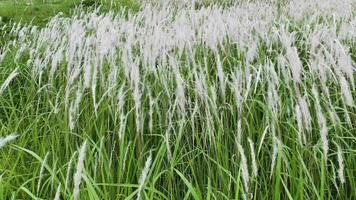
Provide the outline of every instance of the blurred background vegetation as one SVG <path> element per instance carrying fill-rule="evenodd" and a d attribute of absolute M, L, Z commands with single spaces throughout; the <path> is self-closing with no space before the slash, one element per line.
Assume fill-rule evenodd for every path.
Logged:
<path fill-rule="evenodd" d="M 118 10 L 124 8 L 126 8 L 133 11 L 138 10 L 139 6 L 138 2 L 133 0 L 0 0 L 0 27 L 11 22 L 32 23 L 39 26 L 43 26 L 47 22 L 49 21 L 51 17 L 61 12 L 65 15 L 70 15 L 73 11 L 76 6 L 81 5 L 85 7 L 91 8 L 101 6 L 101 12 L 105 12 L 111 10 Z"/>

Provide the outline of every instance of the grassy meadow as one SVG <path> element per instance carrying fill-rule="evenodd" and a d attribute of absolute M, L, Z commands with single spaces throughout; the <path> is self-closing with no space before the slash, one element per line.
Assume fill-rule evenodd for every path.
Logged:
<path fill-rule="evenodd" d="M 90 199 L 165 199 L 169 200 L 276 199 L 356 199 L 356 85 L 356 4 L 354 0 L 325 0 L 312 2 L 304 0 L 244 1 L 217 1 L 151 0 L 137 1 L 125 0 L 82 3 L 73 0 L 55 1 L 0 1 L 0 127 L 0 199 Z"/>
<path fill-rule="evenodd" d="M 118 0 L 112 1 L 106 0 L 102 1 L 96 0 L 83 0 L 85 1 L 77 0 L 0 0 L 0 15 L 3 19 L 3 23 L 14 21 L 12 22 L 32 23 L 38 26 L 44 26 L 51 18 L 59 13 L 61 13 L 66 16 L 70 16 L 75 8 L 76 7 L 81 5 L 89 9 L 94 6 L 101 6 L 101 11 L 106 12 L 110 10 L 115 11 L 123 9 L 138 10 L 139 6 L 137 2 L 130 0 Z"/>

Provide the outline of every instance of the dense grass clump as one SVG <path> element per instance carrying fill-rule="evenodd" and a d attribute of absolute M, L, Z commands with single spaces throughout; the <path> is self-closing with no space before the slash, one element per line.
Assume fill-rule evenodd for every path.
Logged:
<path fill-rule="evenodd" d="M 356 18 L 353 1 L 345 0 L 339 1 L 325 0 L 326 4 L 306 1 L 272 2 L 242 2 L 230 5 L 210 4 L 206 6 L 178 1 L 152 4 L 144 0 L 139 11 L 100 12 L 100 7 L 89 11 L 77 7 L 72 16 L 56 15 L 43 26 L 14 24 L 9 31 L 0 50 L 0 199 L 237 199 L 356 199 L 356 165 L 355 48 Z"/>

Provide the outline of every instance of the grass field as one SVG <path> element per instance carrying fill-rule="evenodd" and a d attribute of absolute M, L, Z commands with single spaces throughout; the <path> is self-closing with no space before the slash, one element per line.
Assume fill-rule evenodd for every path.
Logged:
<path fill-rule="evenodd" d="M 59 13 L 62 13 L 67 16 L 73 13 L 74 8 L 82 4 L 80 0 L 20 0 L 0 0 L 0 17 L 6 18 L 6 20 L 11 20 L 17 22 L 27 23 L 31 22 L 37 25 L 44 26 L 51 18 Z M 111 1 L 85 0 L 83 4 L 85 6 L 93 6 L 96 2 L 98 6 L 101 6 L 101 11 L 105 12 L 109 10 L 119 10 L 124 8 L 129 9 L 136 10 L 139 8 L 139 4 L 133 1 L 129 0 L 116 0 L 111 3 Z"/>
<path fill-rule="evenodd" d="M 195 199 L 257 199 L 356 199 L 356 113 L 355 98 L 356 26 L 355 0 L 293 1 L 269 1 L 210 2 L 172 1 L 120 1 L 113 5 L 104 1 L 101 7 L 76 7 L 74 1 L 49 2 L 35 1 L 31 11 L 24 1 L 0 1 L 0 16 L 8 16 L 13 19 L 1 33 L 0 62 L 0 199 Z M 35 17 L 32 24 L 17 23 L 30 21 Z"/>

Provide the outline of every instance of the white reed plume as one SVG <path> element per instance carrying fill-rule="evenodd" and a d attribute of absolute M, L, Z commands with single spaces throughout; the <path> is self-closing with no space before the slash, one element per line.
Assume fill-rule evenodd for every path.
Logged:
<path fill-rule="evenodd" d="M 92 72 L 93 68 L 92 65 L 91 57 L 94 56 L 90 50 L 88 49 L 86 49 L 84 57 L 84 65 L 83 69 L 84 75 L 84 87 L 85 89 L 90 88 L 91 84 L 90 86 L 92 76 Z M 87 45 L 89 46 L 92 39 L 93 38 L 89 37 L 87 39 Z"/>
<path fill-rule="evenodd" d="M 249 68 L 248 66 L 246 69 L 247 73 L 246 71 L 245 74 L 246 78 L 245 91 L 243 98 L 245 100 L 246 100 L 248 96 L 252 85 L 252 81 L 253 75 L 249 73 L 249 69 L 247 72 L 247 68 L 248 70 Z M 253 83 L 257 85 L 258 83 L 259 82 L 255 82 Z"/>
<path fill-rule="evenodd" d="M 242 177 L 245 190 L 245 193 L 249 193 L 249 174 L 248 170 L 247 159 L 245 155 L 244 150 L 240 143 L 239 143 L 236 141 L 239 153 L 240 153 L 241 159 L 241 160 L 240 164 L 242 172 Z"/>
<path fill-rule="evenodd" d="M 26 49 L 27 48 L 27 44 L 26 43 L 22 43 L 22 44 L 20 48 L 16 53 L 15 57 L 15 61 L 18 61 L 21 56 Z"/>
<path fill-rule="evenodd" d="M 272 156 L 271 169 L 270 179 L 271 179 L 273 174 L 276 161 L 278 155 L 278 151 L 280 144 L 279 140 L 277 139 L 279 138 L 274 137 L 273 140 L 273 152 Z"/>
<path fill-rule="evenodd" d="M 121 112 L 120 115 L 120 127 L 118 133 L 119 140 L 121 140 L 122 136 L 123 136 L 125 127 L 126 127 L 126 118 L 124 112 Z"/>
<path fill-rule="evenodd" d="M 81 68 L 80 64 L 79 60 L 77 64 L 76 62 L 76 65 L 72 70 L 70 73 L 69 79 L 68 79 L 67 83 L 70 87 L 75 81 L 75 79 L 76 81 L 81 73 L 82 69 L 82 66 Z"/>
<path fill-rule="evenodd" d="M 253 41 L 248 48 L 247 52 L 246 53 L 246 61 L 249 63 L 254 59 L 257 54 L 258 46 L 258 42 L 255 40 L 253 40 Z"/>
<path fill-rule="evenodd" d="M 52 56 L 51 68 L 49 74 L 50 80 L 48 81 L 52 82 L 53 82 L 53 81 L 55 74 L 56 71 L 60 62 L 61 62 L 63 55 L 63 51 L 62 47 L 59 47 L 58 49 Z"/>
<path fill-rule="evenodd" d="M 270 80 L 268 82 L 267 100 L 267 106 L 272 114 L 272 118 L 273 120 L 277 120 L 278 115 L 279 101 L 279 96 L 277 90 L 277 83 L 273 83 L 275 82 Z"/>
<path fill-rule="evenodd" d="M 225 81 L 223 68 L 220 56 L 218 51 L 216 50 L 215 49 L 215 54 L 217 69 L 217 74 L 219 79 L 220 85 L 220 89 L 222 97 L 225 98 Z"/>
<path fill-rule="evenodd" d="M 242 133 L 241 123 L 241 119 L 238 119 L 237 126 L 237 131 L 236 140 L 240 145 L 241 141 Z"/>
<path fill-rule="evenodd" d="M 16 70 L 13 70 L 3 83 L 0 88 L 0 95 L 2 95 L 2 94 L 8 86 L 13 79 L 18 75 L 18 68 L 14 69 Z"/>
<path fill-rule="evenodd" d="M 348 49 L 345 49 L 341 43 L 337 40 L 336 41 L 337 45 L 335 48 L 338 54 L 338 63 L 341 70 L 348 78 L 351 83 L 351 85 L 353 89 L 355 88 L 354 81 L 354 77 L 353 75 L 355 71 L 355 69 L 352 65 L 352 60 L 350 56 L 349 55 Z"/>
<path fill-rule="evenodd" d="M 217 104 L 218 106 L 217 99 L 217 91 L 216 87 L 214 83 L 212 83 L 212 86 L 211 84 L 209 88 L 210 94 L 210 100 L 211 110 L 213 110 L 213 112 L 217 112 Z"/>
<path fill-rule="evenodd" d="M 290 73 L 287 67 L 286 68 L 286 63 L 287 63 L 286 59 L 283 55 L 279 55 L 278 58 L 278 66 L 281 70 L 284 80 L 288 86 L 290 84 L 291 78 Z"/>
<path fill-rule="evenodd" d="M 253 176 L 257 177 L 258 173 L 258 169 L 256 159 L 255 151 L 254 147 L 254 143 L 249 137 L 248 139 L 250 147 L 251 156 L 252 162 Z"/>
<path fill-rule="evenodd" d="M 66 176 L 64 190 L 67 191 L 68 185 L 69 187 L 70 176 L 72 166 L 72 162 L 73 162 L 74 155 L 73 155 L 70 160 L 68 164 Z"/>
<path fill-rule="evenodd" d="M 152 96 L 150 91 L 148 95 L 149 97 L 149 130 L 151 134 L 153 130 L 153 119 L 154 107 L 155 101 Z"/>
<path fill-rule="evenodd" d="M 299 144 L 301 144 L 301 145 L 305 143 L 305 139 L 303 125 L 303 120 L 301 111 L 299 106 L 298 103 L 295 107 L 295 112 L 296 116 L 297 126 L 298 128 L 297 133 Z"/>
<path fill-rule="evenodd" d="M 93 67 L 92 65 L 93 69 L 91 83 L 91 89 L 93 101 L 93 104 L 94 108 L 97 108 L 96 99 L 97 80 L 98 76 L 98 61 L 94 60 L 97 62 L 94 62 Z M 94 109 L 95 116 L 97 116 L 97 111 L 98 110 Z"/>
<path fill-rule="evenodd" d="M 193 69 L 193 73 L 195 77 L 195 87 L 197 92 L 201 99 L 205 99 L 205 85 L 204 78 L 205 78 L 203 74 L 201 72 L 197 72 L 194 67 Z"/>
<path fill-rule="evenodd" d="M 110 64 L 111 66 L 110 70 L 111 72 L 108 76 L 107 80 L 106 81 L 108 86 L 106 87 L 109 88 L 115 88 L 117 84 L 118 73 L 120 68 L 119 67 L 115 62 L 116 58 L 116 54 L 113 56 L 111 56 L 115 58 L 111 58 Z M 111 92 L 107 94 L 109 95 L 107 96 L 112 97 L 113 93 L 114 92 Z"/>
<path fill-rule="evenodd" d="M 342 75 L 340 75 L 339 78 L 341 90 L 342 94 L 343 94 L 344 100 L 347 106 L 352 106 L 353 104 L 353 98 L 350 90 L 349 85 L 344 76 Z"/>
<path fill-rule="evenodd" d="M 72 72 L 72 69 L 78 55 L 76 52 L 80 49 L 81 49 L 85 36 L 85 27 L 83 27 L 83 22 L 79 19 L 74 19 L 70 25 L 70 27 L 65 27 L 69 30 L 68 37 L 69 41 L 68 42 L 69 45 L 66 52 L 66 57 L 68 62 L 67 67 L 67 72 L 68 74 Z"/>
<path fill-rule="evenodd" d="M 133 98 L 135 107 L 136 123 L 136 128 L 137 133 L 140 133 L 142 129 L 142 126 L 141 121 L 142 121 L 140 109 L 141 105 L 141 97 L 142 95 L 140 89 L 140 75 L 139 64 L 139 60 L 136 60 L 131 66 L 131 75 L 130 73 L 132 88 L 133 86 Z"/>
<path fill-rule="evenodd" d="M 74 183 L 73 194 L 73 199 L 77 200 L 76 199 L 80 196 L 79 195 L 80 188 L 79 188 L 81 180 L 84 167 L 84 163 L 86 151 L 86 145 L 87 141 L 84 141 L 84 142 L 81 147 L 79 153 L 77 165 L 76 171 L 73 178 Z"/>
<path fill-rule="evenodd" d="M 205 108 L 205 113 L 206 117 L 205 115 L 206 121 L 206 129 L 209 136 L 209 142 L 214 143 L 215 143 L 216 139 L 215 141 L 215 136 L 214 134 L 216 133 L 213 117 L 211 111 L 211 110 L 208 106 L 206 107 Z"/>
<path fill-rule="evenodd" d="M 309 110 L 308 105 L 305 99 L 305 96 L 301 97 L 302 96 L 299 96 L 298 103 L 300 107 L 301 112 L 303 117 L 303 121 L 306 129 L 309 133 L 311 130 L 311 116 Z"/>
<path fill-rule="evenodd" d="M 327 153 L 329 148 L 328 146 L 328 142 L 327 135 L 328 133 L 326 120 L 322 112 L 321 106 L 320 103 L 319 93 L 315 84 L 314 83 L 312 90 L 312 92 L 315 98 L 315 104 L 317 115 L 320 131 L 321 141 L 322 139 L 323 153 L 326 160 L 327 158 Z"/>
<path fill-rule="evenodd" d="M 138 181 L 139 182 L 139 186 L 137 194 L 138 194 L 137 199 L 137 200 L 141 200 L 141 192 L 145 183 L 146 179 L 150 169 L 150 167 L 152 163 L 152 150 L 150 150 L 149 156 L 146 161 L 145 164 L 145 165 L 141 173 L 140 177 Z"/>
<path fill-rule="evenodd" d="M 56 191 L 55 195 L 54 200 L 60 200 L 60 196 L 61 184 L 59 184 Z"/>
<path fill-rule="evenodd" d="M 170 57 L 170 64 L 173 68 L 174 74 L 175 74 L 176 84 L 176 100 L 182 113 L 184 114 L 185 110 L 186 101 L 185 94 L 185 89 L 184 84 L 185 86 L 184 80 L 181 75 L 179 68 L 179 66 L 174 58 Z"/>
<path fill-rule="evenodd" d="M 84 67 L 84 88 L 86 88 L 86 89 L 90 87 L 91 77 L 91 75 L 92 67 L 90 63 L 87 63 Z"/>
<path fill-rule="evenodd" d="M 341 121 L 335 110 L 335 109 L 331 103 L 332 102 L 328 102 L 328 107 L 327 105 L 328 109 L 327 108 L 328 112 L 328 113 L 334 127 L 338 127 L 336 126 L 340 125 Z"/>
<path fill-rule="evenodd" d="M 232 87 L 234 91 L 235 101 L 236 99 L 236 104 L 239 110 L 240 109 L 241 109 L 243 101 L 242 92 L 243 87 L 242 82 L 243 82 L 242 78 L 243 74 L 241 70 L 237 69 L 235 69 L 235 71 L 233 75 L 232 76 L 232 81 L 233 86 Z"/>
<path fill-rule="evenodd" d="M 296 47 L 293 47 L 290 49 L 291 48 L 287 48 L 287 55 L 291 69 L 294 81 L 298 83 L 300 83 L 301 79 L 300 77 L 302 66 L 301 61 L 300 61 Z"/>
<path fill-rule="evenodd" d="M 343 184 L 345 183 L 344 168 L 344 163 L 342 154 L 342 150 L 338 144 L 334 141 L 334 143 L 337 147 L 337 158 L 339 166 L 338 172 L 338 176 L 341 183 Z"/>
<path fill-rule="evenodd" d="M 257 155 L 258 154 L 261 152 L 262 145 L 264 142 L 266 136 L 268 132 L 269 126 L 266 126 L 262 134 L 262 135 L 258 149 Z"/>
<path fill-rule="evenodd" d="M 295 82 L 300 83 L 301 79 L 300 77 L 301 73 L 302 65 L 300 60 L 298 54 L 297 50 L 295 46 L 292 46 L 293 34 L 289 34 L 288 30 L 286 30 L 286 27 L 282 27 L 280 31 L 280 38 L 282 43 L 286 50 L 286 56 L 288 60 L 289 65 L 292 73 L 292 76 Z"/>
<path fill-rule="evenodd" d="M 8 143 L 14 140 L 19 136 L 15 134 L 11 134 L 5 137 L 1 138 L 0 139 L 0 149 L 6 145 Z"/>
<path fill-rule="evenodd" d="M 47 152 L 43 160 L 41 165 L 40 170 L 39 178 L 37 188 L 37 195 L 39 195 L 40 185 L 41 187 L 41 182 L 43 175 L 44 170 L 49 154 L 49 152 Z"/>
<path fill-rule="evenodd" d="M 77 88 L 76 94 L 76 98 L 74 102 L 71 103 L 69 110 L 69 127 L 71 131 L 75 128 L 75 124 L 78 117 L 78 114 L 81 100 L 83 92 L 82 87 L 80 84 Z"/>
<path fill-rule="evenodd" d="M 75 127 L 76 112 L 75 108 L 75 104 L 76 103 L 72 102 L 69 108 L 68 115 L 68 121 L 69 129 L 72 131 Z"/>
<path fill-rule="evenodd" d="M 334 163 L 331 162 L 331 166 L 332 170 L 331 169 L 332 173 L 332 181 L 330 181 L 334 184 L 335 188 L 339 188 L 338 184 L 335 182 L 337 182 L 336 171 L 335 173 L 336 169 L 335 170 L 336 166 L 335 167 Z"/>
<path fill-rule="evenodd" d="M 124 109 L 125 99 L 126 93 L 122 90 L 124 90 L 124 83 L 123 83 L 119 90 L 117 94 L 117 103 L 118 101 L 117 109 L 118 107 L 117 111 L 119 114 L 119 122 L 120 126 L 118 131 L 118 135 L 120 141 L 124 132 L 125 125 L 125 114 Z"/>

